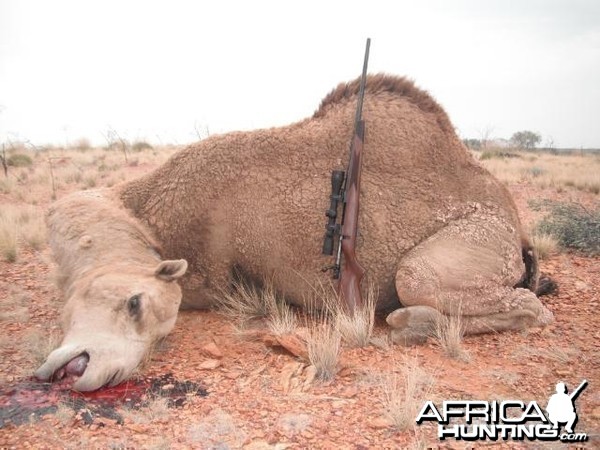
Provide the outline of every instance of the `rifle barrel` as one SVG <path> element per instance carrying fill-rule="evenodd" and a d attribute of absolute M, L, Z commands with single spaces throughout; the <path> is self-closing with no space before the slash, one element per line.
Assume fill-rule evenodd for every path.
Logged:
<path fill-rule="evenodd" d="M 371 40 L 367 37 L 365 53 L 362 72 L 360 84 L 358 102 L 355 119 L 355 126 L 357 126 L 359 121 L 362 119 L 362 109 L 363 105 L 364 93 L 366 82 L 367 71 L 369 55 L 370 45 Z"/>

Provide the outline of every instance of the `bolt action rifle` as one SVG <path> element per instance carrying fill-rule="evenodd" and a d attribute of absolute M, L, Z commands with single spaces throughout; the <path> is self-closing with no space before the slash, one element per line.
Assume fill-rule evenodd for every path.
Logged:
<path fill-rule="evenodd" d="M 359 90 L 357 107 L 354 125 L 354 132 L 350 145 L 350 154 L 348 166 L 346 171 L 334 170 L 331 177 L 332 193 L 330 197 L 330 207 L 325 213 L 329 220 L 326 226 L 323 248 L 323 254 L 333 255 L 334 245 L 334 240 L 337 236 L 337 251 L 334 265 L 327 268 L 333 270 L 333 278 L 338 280 L 338 293 L 351 311 L 356 307 L 362 305 L 361 282 L 366 270 L 358 262 L 356 255 L 356 244 L 358 232 L 359 203 L 361 170 L 365 131 L 365 124 L 362 118 L 362 110 L 366 80 L 370 43 L 369 37 L 366 42 L 365 56 Z M 342 202 L 342 211 L 341 222 L 337 225 L 338 205 Z M 341 265 L 342 255 L 344 259 L 344 266 L 342 271 Z"/>

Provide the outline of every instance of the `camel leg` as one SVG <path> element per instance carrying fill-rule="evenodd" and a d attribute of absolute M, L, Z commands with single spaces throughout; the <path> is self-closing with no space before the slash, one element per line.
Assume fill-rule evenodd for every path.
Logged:
<path fill-rule="evenodd" d="M 420 343 L 430 336 L 440 315 L 461 316 L 465 334 L 470 334 L 517 329 L 543 325 L 552 321 L 552 314 L 530 290 L 514 287 L 519 281 L 525 269 L 521 256 L 520 240 L 517 231 L 507 222 L 496 215 L 479 211 L 470 217 L 455 221 L 415 247 L 402 258 L 396 276 L 396 289 L 401 302 L 405 307 L 392 312 L 387 318 L 388 324 L 393 328 L 392 335 L 394 342 L 405 344 Z"/>

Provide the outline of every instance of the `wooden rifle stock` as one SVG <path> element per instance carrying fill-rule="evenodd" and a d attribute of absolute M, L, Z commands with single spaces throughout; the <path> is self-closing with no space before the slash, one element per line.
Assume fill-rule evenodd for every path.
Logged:
<path fill-rule="evenodd" d="M 362 306 L 362 295 L 360 286 L 366 270 L 359 264 L 356 254 L 356 248 L 358 232 L 361 167 L 364 142 L 365 125 L 363 119 L 357 122 L 351 146 L 351 157 L 346 180 L 345 201 L 341 231 L 341 249 L 344 259 L 344 266 L 340 274 L 338 290 L 341 297 L 351 311 L 358 306 Z"/>

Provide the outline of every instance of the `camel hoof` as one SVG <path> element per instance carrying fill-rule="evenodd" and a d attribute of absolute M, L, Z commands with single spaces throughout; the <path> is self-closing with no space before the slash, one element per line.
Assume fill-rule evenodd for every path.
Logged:
<path fill-rule="evenodd" d="M 413 330 L 399 329 L 392 329 L 391 334 L 391 339 L 393 343 L 399 345 L 404 346 L 408 346 L 421 345 L 425 343 L 430 335 L 429 333 L 423 333 L 417 332 Z"/>
<path fill-rule="evenodd" d="M 428 337 L 434 334 L 436 323 L 439 319 L 440 313 L 432 307 L 420 306 L 412 306 L 398 309 L 394 311 L 387 316 L 386 321 L 393 329 L 391 335 L 392 341 L 397 344 L 407 346 L 421 344 L 425 343 Z"/>

